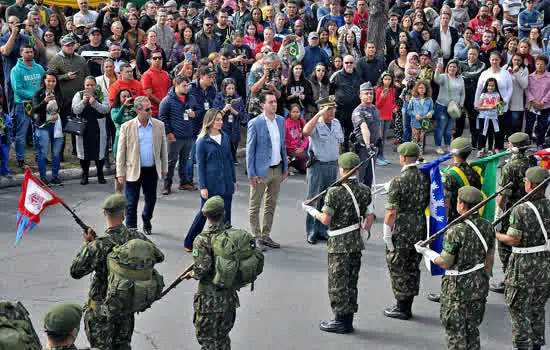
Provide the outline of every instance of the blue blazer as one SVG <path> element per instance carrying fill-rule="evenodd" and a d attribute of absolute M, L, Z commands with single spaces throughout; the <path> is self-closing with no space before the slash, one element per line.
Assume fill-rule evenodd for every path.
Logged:
<path fill-rule="evenodd" d="M 262 113 L 248 123 L 247 137 L 246 154 L 248 177 L 252 178 L 256 176 L 263 178 L 267 176 L 270 167 L 272 150 L 272 146 L 268 128 L 263 113 Z M 282 169 L 282 173 L 288 172 L 288 164 L 286 155 L 284 118 L 278 115 L 275 116 L 279 130 L 281 147 L 280 152 L 283 164 Z"/>
<path fill-rule="evenodd" d="M 200 189 L 207 189 L 210 197 L 217 195 L 231 195 L 234 191 L 234 185 L 236 182 L 235 169 L 232 156 L 229 136 L 222 130 L 222 140 L 220 145 L 208 135 L 198 139 L 196 142 L 196 155 Z"/>

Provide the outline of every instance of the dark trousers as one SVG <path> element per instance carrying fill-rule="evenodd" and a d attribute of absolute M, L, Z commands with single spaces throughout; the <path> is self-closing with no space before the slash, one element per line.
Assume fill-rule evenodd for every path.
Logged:
<path fill-rule="evenodd" d="M 176 163 L 179 163 L 178 173 L 179 173 L 180 184 L 183 185 L 190 182 L 187 171 L 187 164 L 189 155 L 193 147 L 195 141 L 195 137 L 186 137 L 184 138 L 179 138 L 172 142 L 169 142 L 168 149 L 168 170 L 164 182 L 164 189 L 168 189 L 171 187 Z"/>
<path fill-rule="evenodd" d="M 474 102 L 475 96 L 475 90 L 471 91 L 467 89 L 465 94 L 465 98 L 463 112 L 462 116 L 456 120 L 455 129 L 454 133 L 453 138 L 461 137 L 464 131 L 466 118 L 468 118 L 469 127 L 471 135 L 471 142 L 473 147 L 476 148 L 478 144 L 478 138 L 479 132 L 476 127 L 476 120 L 479 112 L 475 108 Z"/>
<path fill-rule="evenodd" d="M 522 128 L 523 114 L 525 113 L 522 111 L 509 111 L 499 118 L 499 124 L 501 127 L 501 132 L 503 135 L 503 137 L 508 137 L 517 132 L 520 132 Z"/>
<path fill-rule="evenodd" d="M 291 159 L 290 163 L 289 161 L 289 166 L 293 166 L 295 168 L 301 173 L 306 173 L 306 171 L 307 155 L 305 151 L 299 152 L 301 153 L 296 152 L 297 149 L 293 149 L 287 148 L 287 154 Z"/>
<path fill-rule="evenodd" d="M 359 181 L 369 187 L 372 187 L 374 178 L 374 167 L 376 156 L 372 158 L 368 162 L 359 169 Z M 360 146 L 357 150 L 361 162 L 369 157 L 369 153 L 366 148 Z"/>
<path fill-rule="evenodd" d="M 484 120 L 480 120 L 480 133 L 478 136 L 478 147 L 480 150 L 485 148 L 485 145 L 487 141 L 487 146 L 486 150 L 490 150 L 497 149 L 502 151 L 504 147 L 504 139 L 503 135 L 502 130 L 495 132 L 492 120 L 489 124 L 487 132 L 487 135 L 482 135 L 482 131 Z M 500 130 L 500 124 L 499 127 Z"/>
<path fill-rule="evenodd" d="M 89 160 L 84 160 L 80 159 L 80 165 L 84 176 L 89 176 L 89 169 L 91 161 Z M 101 160 L 95 160 L 96 167 L 97 171 L 97 177 L 103 177 L 103 169 L 105 160 L 103 159 Z"/>
<path fill-rule="evenodd" d="M 542 146 L 545 141 L 545 136 L 547 131 L 548 125 L 548 118 L 550 111 L 550 109 L 542 110 L 540 115 L 535 114 L 527 111 L 527 115 L 525 129 L 525 133 L 529 135 L 530 138 L 532 135 L 535 123 L 536 121 L 536 127 L 535 131 L 536 135 L 536 142 L 537 146 Z"/>
<path fill-rule="evenodd" d="M 126 226 L 129 228 L 137 228 L 137 208 L 140 195 L 140 189 L 142 189 L 145 198 L 145 202 L 142 214 L 142 220 L 149 223 L 153 216 L 153 213 L 156 202 L 156 197 L 158 176 L 155 165 L 151 167 L 141 167 L 140 176 L 137 181 L 127 181 L 125 192 L 128 202 L 126 213 Z"/>
<path fill-rule="evenodd" d="M 340 122 L 343 130 L 344 138 L 344 142 L 343 146 L 344 150 L 348 150 L 350 146 L 349 143 L 349 137 L 353 130 L 353 123 L 351 117 L 353 110 L 356 106 L 356 104 L 352 109 L 348 109 L 351 107 L 342 107 L 338 106 L 336 113 L 336 117 Z"/>
<path fill-rule="evenodd" d="M 336 180 L 338 172 L 338 166 L 336 161 L 328 162 L 324 162 L 316 161 L 311 167 L 307 168 L 307 198 L 310 199 L 326 189 Z M 316 238 L 321 237 L 328 238 L 327 230 L 327 226 L 315 219 L 310 215 L 306 215 L 306 233 L 308 237 Z M 324 202 L 322 198 L 313 204 L 320 211 Z"/>
<path fill-rule="evenodd" d="M 193 243 L 196 236 L 203 230 L 206 223 L 206 218 L 202 212 L 202 208 L 206 200 L 201 197 L 201 203 L 200 208 L 185 238 L 184 246 L 190 249 L 193 247 Z M 222 195 L 224 202 L 225 215 L 223 221 L 224 224 L 231 224 L 231 210 L 233 193 L 228 195 Z M 210 195 L 211 198 L 214 195 Z"/>

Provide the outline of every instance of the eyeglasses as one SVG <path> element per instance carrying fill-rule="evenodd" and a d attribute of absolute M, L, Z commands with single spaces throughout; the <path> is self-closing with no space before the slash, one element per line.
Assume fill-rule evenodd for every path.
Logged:
<path fill-rule="evenodd" d="M 142 109 L 146 112 L 148 112 L 152 111 L 152 107 L 148 107 L 150 108 L 146 108 Z"/>
<path fill-rule="evenodd" d="M 155 57 L 152 57 L 152 60 L 162 60 L 162 57 L 157 57 L 159 56 Z"/>
<path fill-rule="evenodd" d="M 211 27 L 215 24 L 211 23 L 204 23 L 204 25 L 208 27 Z"/>
<path fill-rule="evenodd" d="M 352 65 L 350 64 L 354 64 L 354 62 L 345 62 L 343 63 L 347 65 L 349 64 Z"/>

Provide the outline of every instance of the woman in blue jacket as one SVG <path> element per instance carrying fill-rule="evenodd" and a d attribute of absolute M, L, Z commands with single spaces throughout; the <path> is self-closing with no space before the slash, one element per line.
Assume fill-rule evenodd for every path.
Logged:
<path fill-rule="evenodd" d="M 203 121 L 203 126 L 196 143 L 196 155 L 200 189 L 201 205 L 201 209 L 208 198 L 219 195 L 224 199 L 225 205 L 225 214 L 223 222 L 227 226 L 231 226 L 231 206 L 233 194 L 236 189 L 236 181 L 235 168 L 232 160 L 231 151 L 231 144 L 229 135 L 222 130 L 223 126 L 223 118 L 221 110 L 211 109 L 206 112 Z M 192 250 L 193 242 L 195 238 L 203 229 L 207 220 L 200 209 L 191 227 L 188 232 L 184 242 L 185 250 L 189 252 Z"/>
<path fill-rule="evenodd" d="M 233 157 L 233 161 L 237 162 L 236 153 L 241 137 L 241 123 L 246 122 L 244 115 L 244 104 L 241 97 L 236 92 L 236 83 L 234 79 L 230 78 L 226 78 L 222 81 L 221 90 L 217 94 L 213 104 L 213 108 L 220 110 L 223 116 L 223 131 L 228 134 L 231 144 L 231 152 Z"/>

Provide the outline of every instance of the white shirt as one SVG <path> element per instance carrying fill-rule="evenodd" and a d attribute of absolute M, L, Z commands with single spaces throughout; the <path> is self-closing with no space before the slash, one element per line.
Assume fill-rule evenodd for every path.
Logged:
<path fill-rule="evenodd" d="M 219 135 L 211 136 L 210 137 L 220 145 L 221 145 L 222 140 L 222 136 L 220 133 Z"/>
<path fill-rule="evenodd" d="M 266 116 L 264 116 L 266 122 L 270 137 L 271 141 L 271 161 L 270 166 L 274 166 L 279 164 L 282 160 L 281 155 L 281 141 L 279 129 L 276 120 L 275 116 L 272 121 Z"/>
<path fill-rule="evenodd" d="M 450 58 L 451 54 L 452 39 L 450 30 L 450 26 L 449 29 L 448 27 L 446 33 L 444 32 L 442 27 L 440 27 L 440 28 L 441 50 L 443 55 L 443 58 Z"/>

